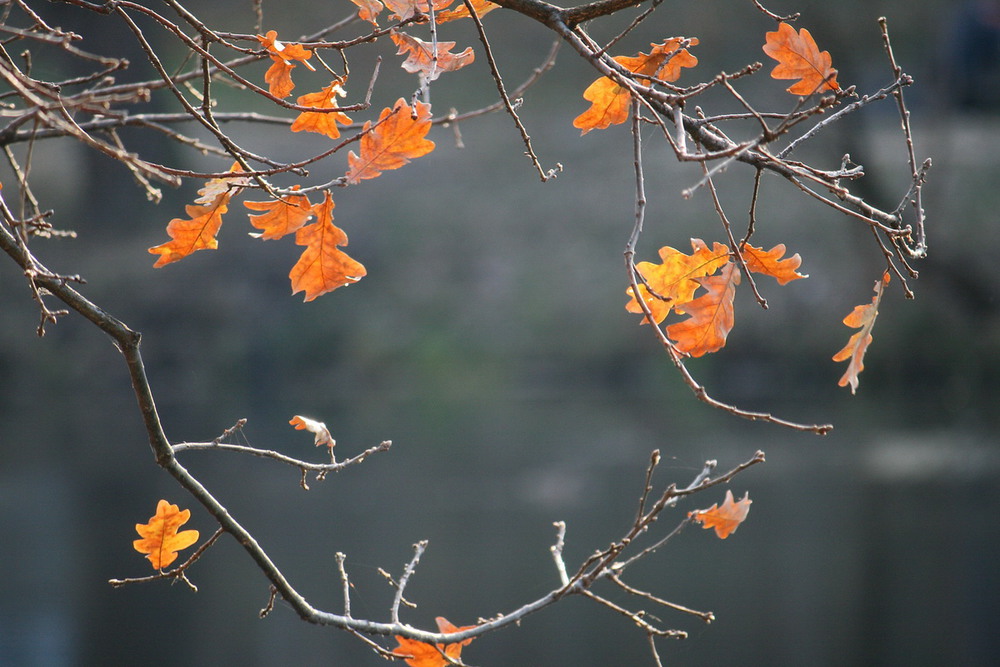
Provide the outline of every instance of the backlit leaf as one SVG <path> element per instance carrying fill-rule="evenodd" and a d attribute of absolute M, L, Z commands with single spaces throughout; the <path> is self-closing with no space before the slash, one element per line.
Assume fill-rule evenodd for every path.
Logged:
<path fill-rule="evenodd" d="M 373 130 L 371 121 L 367 121 L 363 129 L 365 133 L 360 142 L 359 156 L 352 151 L 348 154 L 349 170 L 346 175 L 349 183 L 355 184 L 364 179 L 377 178 L 383 171 L 401 167 L 415 158 L 426 154 L 434 149 L 435 143 L 425 138 L 431 127 L 430 105 L 416 101 L 412 110 L 401 97 L 392 108 L 382 110 L 378 124 Z"/>
<path fill-rule="evenodd" d="M 382 11 L 383 7 L 382 3 L 377 0 L 350 0 L 359 7 L 358 16 L 363 20 L 370 22 L 372 25 L 377 26 L 377 16 Z"/>
<path fill-rule="evenodd" d="M 136 531 L 143 538 L 132 542 L 135 550 L 146 555 L 153 568 L 160 570 L 170 565 L 178 556 L 177 552 L 193 545 L 199 538 L 199 532 L 195 530 L 186 530 L 178 532 L 178 528 L 190 520 L 190 510 L 180 510 L 178 506 L 161 499 L 157 505 L 156 511 L 147 524 L 135 524 Z"/>
<path fill-rule="evenodd" d="M 805 96 L 818 92 L 840 90 L 836 78 L 837 70 L 832 67 L 832 60 L 828 51 L 820 52 L 816 43 L 807 29 L 803 28 L 798 32 L 789 24 L 781 22 L 777 31 L 766 33 L 766 43 L 762 48 L 767 55 L 779 62 L 770 73 L 773 79 L 801 79 L 788 88 L 788 92 L 796 95 Z"/>
<path fill-rule="evenodd" d="M 719 275 L 697 278 L 697 282 L 706 289 L 706 293 L 691 301 L 675 307 L 677 312 L 687 314 L 689 319 L 670 325 L 666 328 L 666 335 L 674 342 L 677 349 L 694 357 L 699 357 L 716 351 L 725 346 L 727 336 L 734 324 L 734 310 L 733 303 L 736 287 L 740 284 L 741 274 L 735 263 L 730 262 L 723 267 Z"/>
<path fill-rule="evenodd" d="M 269 86 L 269 91 L 271 95 L 282 99 L 290 95 L 295 86 L 291 78 L 291 71 L 295 66 L 285 60 L 272 56 L 273 63 L 265 73 L 265 81 Z"/>
<path fill-rule="evenodd" d="M 314 442 L 316 446 L 324 445 L 331 449 L 337 444 L 324 423 L 307 417 L 296 415 L 288 422 L 298 430 L 306 430 L 314 434 Z"/>
<path fill-rule="evenodd" d="M 148 253 L 161 255 L 154 264 L 154 269 L 182 259 L 199 250 L 206 249 L 215 249 L 219 246 L 216 236 L 223 222 L 222 217 L 227 211 L 230 195 L 228 191 L 217 195 L 211 203 L 206 205 L 188 205 L 184 207 L 188 217 L 171 219 L 166 228 L 170 241 L 148 249 Z"/>
<path fill-rule="evenodd" d="M 290 129 L 294 132 L 306 131 L 318 133 L 334 139 L 341 137 L 337 122 L 347 126 L 353 121 L 342 111 L 305 111 L 300 113 L 293 123 Z M 342 86 L 342 81 L 336 80 L 321 91 L 301 96 L 297 100 L 297 105 L 312 107 L 319 109 L 335 109 L 338 105 L 336 100 L 337 96 L 343 97 L 347 95 Z"/>
<path fill-rule="evenodd" d="M 262 211 L 257 215 L 249 215 L 250 222 L 256 228 L 263 231 L 259 234 L 250 235 L 268 240 L 275 240 L 295 232 L 305 224 L 313 214 L 312 205 L 306 195 L 287 195 L 282 199 L 260 202 L 246 201 L 243 205 L 251 210 Z M 299 186 L 292 186 L 296 191 Z"/>
<path fill-rule="evenodd" d="M 616 83 L 608 77 L 602 77 L 591 84 L 583 93 L 584 98 L 592 103 L 590 108 L 576 118 L 573 123 L 584 134 L 594 129 L 604 129 L 613 124 L 620 124 L 627 121 L 631 97 L 628 89 Z M 669 82 L 676 81 L 680 76 L 683 67 L 695 67 L 699 60 L 685 49 L 677 50 L 684 39 L 672 38 L 660 44 L 650 44 L 653 48 L 649 54 L 640 53 L 636 56 L 618 56 L 613 59 L 628 71 Z M 692 38 L 689 42 L 692 46 L 698 44 L 698 39 Z M 648 84 L 649 79 L 639 78 L 640 83 Z"/>
<path fill-rule="evenodd" d="M 283 98 L 288 96 L 294 88 L 294 84 L 291 78 L 291 72 L 295 65 L 292 61 L 302 62 L 307 68 L 314 71 L 315 69 L 307 60 L 312 57 L 312 52 L 298 44 L 287 44 L 278 40 L 276 31 L 272 30 L 267 32 L 265 36 L 257 35 L 257 39 L 268 52 L 273 62 L 265 74 L 265 82 L 269 84 L 269 92 L 276 97 Z"/>
<path fill-rule="evenodd" d="M 199 197 L 194 200 L 195 204 L 207 205 L 213 203 L 219 195 L 226 194 L 233 196 L 239 193 L 243 187 L 247 185 L 249 180 L 247 177 L 232 177 L 226 176 L 219 178 L 211 179 L 198 191 Z M 228 171 L 231 172 L 237 172 L 243 170 L 238 162 L 234 162 Z"/>
<path fill-rule="evenodd" d="M 452 9 L 441 11 L 436 14 L 436 19 L 439 24 L 471 16 L 464 2 L 460 2 Z M 477 14 L 480 18 L 500 6 L 488 0 L 472 0 L 471 3 Z"/>
<path fill-rule="evenodd" d="M 797 253 L 788 258 L 782 259 L 786 249 L 785 244 L 778 244 L 768 251 L 749 245 L 742 246 L 741 251 L 747 269 L 752 272 L 766 274 L 776 279 L 780 285 L 784 285 L 793 280 L 809 277 L 796 271 L 801 264 L 801 258 Z"/>
<path fill-rule="evenodd" d="M 662 247 L 659 251 L 661 263 L 643 262 L 636 263 L 636 268 L 647 284 L 653 291 L 652 295 L 645 285 L 639 284 L 641 294 L 649 307 L 655 322 L 660 323 L 668 315 L 672 308 L 691 301 L 695 291 L 701 286 L 697 279 L 714 273 L 729 261 L 729 248 L 721 243 L 714 243 L 711 249 L 700 239 L 690 239 L 693 251 L 690 256 L 669 246 Z M 625 306 L 629 312 L 643 313 L 629 288 L 626 293 L 634 298 Z"/>
<path fill-rule="evenodd" d="M 885 287 L 890 281 L 889 273 L 885 272 L 881 280 L 876 281 L 874 288 L 875 295 L 871 303 L 857 306 L 852 311 L 842 322 L 849 327 L 861 329 L 853 334 L 845 347 L 831 358 L 835 361 L 850 360 L 848 367 L 843 376 L 839 379 L 838 386 L 844 386 L 850 384 L 852 394 L 854 394 L 859 384 L 859 375 L 864 369 L 863 359 L 868 347 L 872 340 L 872 331 L 875 320 L 878 314 L 878 309 Z"/>
<path fill-rule="evenodd" d="M 411 73 L 420 73 L 425 80 L 432 81 L 436 79 L 444 72 L 455 71 L 472 63 L 476 57 L 472 49 L 468 47 L 459 54 L 449 53 L 456 43 L 451 41 L 438 41 L 435 49 L 433 44 L 411 36 L 401 31 L 394 29 L 390 32 L 390 36 L 398 48 L 397 55 L 408 54 L 407 58 L 402 65 L 403 69 Z"/>
<path fill-rule="evenodd" d="M 437 646 L 399 636 L 394 637 L 399 644 L 392 652 L 400 657 L 407 656 L 404 661 L 411 667 L 446 667 L 450 664 L 441 654 L 442 650 L 448 657 L 456 660 L 460 659 L 462 648 L 472 642 L 472 638 L 450 644 L 438 644 Z M 455 633 L 476 627 L 470 626 L 456 627 L 443 617 L 436 617 L 436 622 L 441 633 Z"/>
<path fill-rule="evenodd" d="M 210 180 L 198 191 L 199 195 L 194 204 L 185 207 L 188 219 L 176 218 L 168 223 L 166 230 L 172 240 L 147 250 L 152 254 L 160 255 L 153 267 L 157 268 L 179 260 L 198 250 L 207 249 L 216 249 L 218 245 L 216 236 L 223 222 L 222 217 L 227 211 L 230 198 L 239 193 L 248 181 L 247 176 L 214 178 Z M 236 172 L 242 169 L 238 163 L 233 163 L 228 172 Z"/>
<path fill-rule="evenodd" d="M 364 266 L 340 250 L 338 246 L 348 244 L 347 234 L 333 224 L 332 212 L 334 204 L 328 190 L 323 202 L 313 207 L 313 213 L 318 217 L 316 221 L 299 229 L 296 233 L 296 244 L 307 246 L 289 274 L 293 294 L 305 291 L 304 301 L 311 301 L 317 297 L 338 288 L 358 281 L 367 273 Z"/>
<path fill-rule="evenodd" d="M 716 504 L 705 510 L 698 510 L 688 514 L 695 521 L 701 523 L 705 529 L 714 528 L 719 538 L 725 539 L 738 528 L 748 515 L 749 507 L 752 502 L 746 493 L 740 501 L 735 501 L 731 490 L 727 489 L 725 498 L 721 507 Z"/>

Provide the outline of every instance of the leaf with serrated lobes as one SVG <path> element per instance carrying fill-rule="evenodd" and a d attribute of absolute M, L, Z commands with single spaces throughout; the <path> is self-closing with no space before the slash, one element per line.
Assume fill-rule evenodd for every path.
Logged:
<path fill-rule="evenodd" d="M 392 108 L 382 110 L 377 126 L 368 121 L 364 125 L 358 156 L 352 150 L 348 156 L 349 170 L 346 175 L 347 181 L 352 184 L 380 176 L 383 171 L 402 167 L 413 159 L 431 152 L 435 146 L 434 142 L 425 138 L 431 127 L 431 116 L 430 105 L 418 102 L 411 108 L 401 97 Z"/>
<path fill-rule="evenodd" d="M 324 201 L 312 208 L 318 220 L 299 229 L 296 233 L 296 244 L 307 247 L 289 273 L 293 294 L 305 292 L 304 301 L 311 301 L 321 295 L 343 286 L 356 282 L 366 275 L 366 268 L 337 247 L 348 243 L 348 238 L 345 232 L 333 224 L 332 212 L 334 205 L 330 193 L 326 190 Z"/>
<path fill-rule="evenodd" d="M 178 556 L 177 552 L 193 545 L 199 538 L 199 532 L 195 530 L 186 530 L 178 532 L 178 528 L 190 519 L 190 509 L 180 510 L 178 506 L 161 499 L 157 505 L 156 512 L 146 524 L 135 524 L 136 531 L 143 538 L 132 542 L 136 551 L 146 554 L 153 568 L 160 570 L 170 565 Z"/>
<path fill-rule="evenodd" d="M 779 62 L 770 73 L 773 79 L 801 79 L 787 89 L 790 94 L 807 96 L 817 92 L 840 90 L 836 77 L 838 71 L 832 67 L 832 60 L 828 51 L 820 51 L 815 41 L 808 30 L 803 28 L 798 32 L 790 25 L 781 21 L 777 31 L 765 33 L 766 43 L 762 48 L 767 55 Z"/>

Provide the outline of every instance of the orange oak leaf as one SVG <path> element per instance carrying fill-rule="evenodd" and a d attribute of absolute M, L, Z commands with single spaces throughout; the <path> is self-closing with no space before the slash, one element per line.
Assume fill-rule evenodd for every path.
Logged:
<path fill-rule="evenodd" d="M 340 111 L 305 111 L 300 113 L 293 123 L 290 129 L 294 132 L 306 131 L 319 133 L 334 139 L 341 137 L 337 122 L 346 125 L 352 122 L 346 114 Z M 342 81 L 336 80 L 321 91 L 301 96 L 297 100 L 297 105 L 312 107 L 319 109 L 336 109 L 338 105 L 336 100 L 336 96 L 345 97 L 346 93 L 342 86 Z"/>
<path fill-rule="evenodd" d="M 311 301 L 317 297 L 338 288 L 358 281 L 367 273 L 364 266 L 340 250 L 338 246 L 348 244 L 348 237 L 342 230 L 334 225 L 332 213 L 334 206 L 330 193 L 326 191 L 324 201 L 312 208 L 318 220 L 297 230 L 295 239 L 297 244 L 307 247 L 289 273 L 293 294 L 305 291 L 304 301 Z"/>
<path fill-rule="evenodd" d="M 784 285 L 793 280 L 805 278 L 809 275 L 797 273 L 797 270 L 801 264 L 801 258 L 797 253 L 787 258 L 782 259 L 786 249 L 785 244 L 778 244 L 768 251 L 749 245 L 741 246 L 741 252 L 747 269 L 752 272 L 766 274 L 776 279 L 780 285 Z"/>
<path fill-rule="evenodd" d="M 740 501 L 735 501 L 731 490 L 727 489 L 725 498 L 721 508 L 716 504 L 705 510 L 699 510 L 689 513 L 689 517 L 702 524 L 705 529 L 714 528 L 718 537 L 724 539 L 734 532 L 747 517 L 751 501 L 747 493 Z"/>
<path fill-rule="evenodd" d="M 222 217 L 227 211 L 230 197 L 229 191 L 225 191 L 216 196 L 211 203 L 203 205 L 185 205 L 185 211 L 189 217 L 185 219 L 179 218 L 172 219 L 165 229 L 172 240 L 148 249 L 148 252 L 160 256 L 154 264 L 154 269 L 182 259 L 199 250 L 206 249 L 215 249 L 219 246 L 216 236 L 223 222 Z"/>
<path fill-rule="evenodd" d="M 256 228 L 263 231 L 259 234 L 250 235 L 267 240 L 275 240 L 295 232 L 300 228 L 313 216 L 312 205 L 306 195 L 289 195 L 281 199 L 262 202 L 246 201 L 243 205 L 251 210 L 263 212 L 257 215 L 249 215 L 250 223 Z M 292 190 L 296 190 L 300 187 L 295 185 Z"/>
<path fill-rule="evenodd" d="M 431 127 L 430 105 L 416 101 L 412 110 L 401 97 L 392 108 L 386 108 L 381 112 L 378 125 L 373 127 L 371 121 L 367 121 L 363 128 L 364 135 L 360 141 L 360 157 L 352 151 L 348 154 L 349 170 L 346 175 L 348 182 L 354 184 L 364 179 L 376 178 L 385 170 L 400 168 L 414 158 L 427 154 L 435 148 L 434 142 L 425 138 Z"/>
<path fill-rule="evenodd" d="M 377 0 L 350 0 L 359 8 L 358 13 L 359 18 L 370 23 L 377 27 L 377 17 L 383 8 L 383 4 Z"/>
<path fill-rule="evenodd" d="M 803 28 L 798 32 L 789 24 L 780 22 L 777 31 L 766 33 L 766 43 L 762 48 L 765 53 L 778 62 L 770 74 L 774 79 L 801 79 L 786 90 L 795 95 L 806 96 L 826 90 L 835 91 L 841 89 L 836 79 L 837 70 L 832 67 L 832 60 L 828 51 L 820 52 L 816 43 L 807 29 Z"/>
<path fill-rule="evenodd" d="M 269 91 L 271 95 L 282 99 L 290 95 L 295 86 L 291 78 L 291 71 L 296 66 L 282 59 L 272 56 L 273 63 L 265 73 L 265 81 L 269 86 Z"/>
<path fill-rule="evenodd" d="M 584 98 L 592 103 L 590 108 L 573 120 L 573 125 L 581 130 L 582 135 L 594 129 L 604 129 L 613 124 L 620 124 L 627 121 L 631 97 L 628 89 L 618 84 L 608 77 L 602 77 L 591 84 L 583 93 Z M 640 53 L 636 56 L 618 56 L 613 59 L 628 71 L 669 82 L 676 81 L 680 76 L 683 67 L 695 67 L 698 62 L 697 58 L 688 52 L 686 48 L 678 50 L 684 38 L 672 38 L 660 44 L 650 44 L 653 48 L 649 54 Z M 692 46 L 698 44 L 698 39 L 692 38 L 688 41 Z M 648 78 L 639 78 L 640 83 L 648 84 Z"/>
<path fill-rule="evenodd" d="M 190 519 L 190 510 L 186 509 L 182 511 L 178 507 L 161 498 L 157 505 L 156 511 L 147 524 L 135 524 L 136 531 L 142 538 L 133 542 L 134 550 L 145 554 L 154 569 L 160 570 L 172 563 L 178 556 L 177 552 L 193 545 L 199 538 L 199 532 L 195 530 L 185 530 L 178 533 L 178 528 Z"/>
<path fill-rule="evenodd" d="M 452 9 L 445 10 L 436 14 L 437 23 L 443 23 L 471 16 L 464 2 Z M 471 3 L 477 15 L 481 18 L 482 17 L 500 6 L 488 0 L 471 0 Z"/>
<path fill-rule="evenodd" d="M 442 644 L 434 645 L 410 639 L 397 635 L 395 638 L 399 645 L 392 652 L 399 657 L 407 656 L 404 661 L 411 667 L 446 667 L 451 663 L 442 656 L 442 652 L 453 660 L 458 660 L 461 656 L 462 648 L 472 642 L 472 638 L 446 645 Z M 436 622 L 440 632 L 449 634 L 459 632 L 476 627 L 470 626 L 456 627 L 443 617 L 436 617 Z"/>
<path fill-rule="evenodd" d="M 406 71 L 412 73 L 420 73 L 422 80 L 431 81 L 436 79 L 444 72 L 455 71 L 474 62 L 475 56 L 472 48 L 468 47 L 460 53 L 449 53 L 456 43 L 451 41 L 438 41 L 435 49 L 433 44 L 411 36 L 393 28 L 390 32 L 390 36 L 399 49 L 396 55 L 409 54 L 401 67 Z"/>
<path fill-rule="evenodd" d="M 265 36 L 257 35 L 257 39 L 268 52 L 273 62 L 265 74 L 265 82 L 269 84 L 269 92 L 276 97 L 283 98 L 288 96 L 295 87 L 290 74 L 295 65 L 292 61 L 302 62 L 309 69 L 315 72 L 315 68 L 307 60 L 312 57 L 312 52 L 298 44 L 287 44 L 278 40 L 276 31 L 272 30 L 267 32 Z"/>
<path fill-rule="evenodd" d="M 296 415 L 288 422 L 298 430 L 306 430 L 313 433 L 315 437 L 314 440 L 316 446 L 326 445 L 331 450 L 336 444 L 325 423 L 306 417 Z"/>
<path fill-rule="evenodd" d="M 880 280 L 875 283 L 874 290 L 875 294 L 871 303 L 857 306 L 852 311 L 842 322 L 849 327 L 861 329 L 853 334 L 845 347 L 831 358 L 835 361 L 850 360 L 847 370 L 838 382 L 839 387 L 850 384 L 852 395 L 856 392 L 859 382 L 859 375 L 864 369 L 863 359 L 868 347 L 872 340 L 872 331 L 875 320 L 878 314 L 878 309 L 885 287 L 890 281 L 890 274 L 886 271 Z"/>
<path fill-rule="evenodd" d="M 729 250 L 727 246 L 716 242 L 711 249 L 700 239 L 692 238 L 691 243 L 693 251 L 690 256 L 669 246 L 662 247 L 659 251 L 661 263 L 639 262 L 635 267 L 647 284 L 639 284 L 640 294 L 647 304 L 656 323 L 661 323 L 673 308 L 692 300 L 694 293 L 701 285 L 696 279 L 712 274 L 729 261 Z M 631 287 L 626 292 L 633 299 L 625 306 L 629 312 L 642 313 L 642 309 L 635 299 Z M 647 285 L 653 292 L 649 292 Z"/>
<path fill-rule="evenodd" d="M 267 32 L 265 36 L 256 35 L 258 40 L 271 56 L 285 60 L 294 60 L 302 62 L 309 69 L 315 72 L 315 68 L 311 64 L 307 62 L 313 55 L 312 51 L 298 44 L 292 43 L 284 43 L 278 40 L 276 31 L 272 30 Z"/>
<path fill-rule="evenodd" d="M 699 357 L 716 351 L 725 346 L 727 337 L 734 324 L 734 310 L 733 303 L 736 287 L 740 284 L 741 274 L 735 263 L 731 262 L 724 265 L 719 274 L 695 279 L 707 292 L 695 299 L 674 308 L 677 312 L 689 315 L 688 319 L 669 325 L 666 329 L 667 336 L 673 340 L 677 349 L 694 357 Z"/>

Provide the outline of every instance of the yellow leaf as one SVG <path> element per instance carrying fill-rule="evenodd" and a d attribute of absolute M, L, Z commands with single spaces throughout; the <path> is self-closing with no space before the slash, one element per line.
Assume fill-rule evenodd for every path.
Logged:
<path fill-rule="evenodd" d="M 147 554 L 147 558 L 155 569 L 160 570 L 169 565 L 177 558 L 177 552 L 193 545 L 199 538 L 199 533 L 196 529 L 178 532 L 178 528 L 190 519 L 190 510 L 179 510 L 178 506 L 162 499 L 157 504 L 156 513 L 147 524 L 136 524 L 135 528 L 142 539 L 136 540 L 132 543 L 136 551 Z"/>

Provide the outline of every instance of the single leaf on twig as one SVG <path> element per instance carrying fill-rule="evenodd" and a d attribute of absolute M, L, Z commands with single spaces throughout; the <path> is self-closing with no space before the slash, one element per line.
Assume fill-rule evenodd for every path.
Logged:
<path fill-rule="evenodd" d="M 199 197 L 193 201 L 196 204 L 207 205 L 213 203 L 219 195 L 228 193 L 231 197 L 240 193 L 243 187 L 247 185 L 250 179 L 247 177 L 237 177 L 225 176 L 218 178 L 210 179 L 202 188 L 198 190 Z M 231 173 L 241 171 L 242 167 L 238 162 L 234 162 L 228 171 Z"/>
<path fill-rule="evenodd" d="M 185 208 L 188 218 L 177 218 L 170 220 L 165 230 L 172 240 L 148 249 L 148 253 L 160 255 L 153 267 L 158 268 L 186 257 L 194 252 L 204 249 L 216 249 L 218 245 L 217 235 L 223 221 L 222 216 L 227 212 L 230 195 L 228 191 L 217 195 L 211 203 L 204 205 L 186 205 Z"/>
<path fill-rule="evenodd" d="M 724 266 L 718 275 L 698 278 L 695 280 L 708 291 L 695 299 L 674 308 L 677 312 L 689 315 L 688 319 L 669 325 L 666 329 L 667 336 L 675 342 L 675 348 L 696 358 L 717 351 L 725 346 L 727 337 L 734 325 L 734 307 L 733 303 L 736 287 L 740 284 L 741 274 L 735 263 L 731 262 Z"/>
<path fill-rule="evenodd" d="M 576 118 L 573 123 L 584 134 L 594 129 L 604 129 L 613 124 L 621 124 L 627 120 L 631 98 L 629 90 L 607 77 L 602 77 L 591 84 L 583 93 L 584 98 L 592 103 L 590 108 Z M 683 67 L 695 67 L 698 62 L 697 58 L 688 52 L 686 48 L 678 50 L 684 38 L 672 38 L 660 44 L 650 44 L 653 48 L 649 54 L 640 53 L 635 56 L 617 56 L 613 60 L 632 73 L 671 82 L 676 81 L 680 76 Z M 698 44 L 698 40 L 692 37 L 688 43 L 693 46 Z M 639 78 L 639 83 L 648 84 L 649 78 Z"/>
<path fill-rule="evenodd" d="M 337 246 L 348 244 L 348 237 L 342 230 L 334 225 L 332 213 L 334 206 L 330 193 L 326 190 L 324 201 L 313 207 L 313 213 L 318 217 L 316 221 L 299 229 L 296 233 L 296 244 L 307 247 L 289 273 L 293 295 L 303 290 L 305 294 L 304 301 L 311 301 L 317 297 L 338 288 L 359 281 L 366 273 L 365 267 L 342 251 Z"/>
<path fill-rule="evenodd" d="M 464 2 L 458 4 L 455 8 L 441 11 L 436 14 L 436 19 L 439 24 L 471 16 Z M 482 17 L 500 6 L 488 0 L 471 0 L 471 4 L 479 17 Z"/>
<path fill-rule="evenodd" d="M 190 510 L 186 509 L 182 511 L 178 507 L 161 498 L 157 505 L 156 512 L 147 524 L 136 524 L 135 529 L 142 538 L 133 542 L 134 550 L 145 554 L 154 569 L 160 570 L 169 565 L 178 557 L 177 552 L 193 545 L 199 538 L 199 532 L 195 530 L 185 530 L 178 533 L 178 528 L 190 519 Z"/>
<path fill-rule="evenodd" d="M 350 0 L 359 8 L 358 13 L 359 18 L 370 23 L 377 27 L 377 17 L 384 7 L 382 3 L 377 0 Z"/>
<path fill-rule="evenodd" d="M 402 67 L 405 71 L 412 73 L 420 73 L 424 80 L 429 81 L 435 80 L 444 72 L 456 71 L 474 62 L 475 56 L 472 48 L 468 47 L 462 52 L 456 54 L 449 51 L 457 44 L 452 41 L 438 41 L 435 48 L 434 44 L 416 38 L 394 28 L 390 32 L 390 37 L 398 48 L 397 55 L 408 54 L 407 59 L 403 62 Z"/>
<path fill-rule="evenodd" d="M 639 262 L 635 267 L 646 283 L 639 285 L 640 294 L 647 304 L 656 323 L 662 322 L 672 309 L 691 301 L 695 292 L 700 286 L 696 279 L 713 274 L 729 261 L 729 250 L 727 246 L 716 242 L 711 249 L 701 239 L 691 238 L 692 252 L 689 256 L 669 246 L 662 247 L 659 251 L 661 263 Z M 636 300 L 631 287 L 625 292 L 633 299 L 625 306 L 629 312 L 642 313 L 642 309 Z"/>
<path fill-rule="evenodd" d="M 688 514 L 695 521 L 701 523 L 705 529 L 714 528 L 719 539 L 725 539 L 738 528 L 748 515 L 749 507 L 752 502 L 746 493 L 740 501 L 735 501 L 731 490 L 727 489 L 725 498 L 721 507 L 716 504 L 705 510 L 698 510 Z"/>
<path fill-rule="evenodd" d="M 333 139 L 341 137 L 337 122 L 348 126 L 352 121 L 346 114 L 340 111 L 305 111 L 300 113 L 293 123 L 290 129 L 294 132 L 306 131 L 319 133 Z M 301 96 L 297 100 L 298 106 L 306 106 L 321 109 L 333 109 L 337 108 L 336 96 L 342 97 L 346 96 L 341 80 L 336 80 L 321 91 Z"/>
<path fill-rule="evenodd" d="M 434 142 L 425 138 L 431 127 L 431 113 L 429 104 L 416 102 L 412 110 L 401 97 L 392 108 L 386 108 L 381 112 L 378 125 L 374 129 L 370 120 L 363 127 L 364 136 L 360 140 L 360 157 L 352 151 L 348 154 L 349 170 L 346 175 L 348 182 L 354 184 L 364 179 L 377 178 L 384 170 L 400 168 L 415 158 L 427 154 L 435 148 Z"/>
<path fill-rule="evenodd" d="M 395 636 L 398 646 L 393 650 L 394 654 L 400 657 L 407 656 L 404 661 L 411 667 L 447 667 L 450 663 L 445 658 L 442 653 L 455 660 L 460 659 L 462 648 L 472 642 L 472 638 L 455 643 L 434 645 L 399 636 Z M 436 622 L 441 633 L 457 633 L 477 626 L 470 626 L 456 627 L 443 617 L 436 617 Z"/>
<path fill-rule="evenodd" d="M 251 210 L 263 212 L 256 215 L 249 215 L 250 222 L 256 228 L 263 231 L 259 234 L 250 235 L 268 240 L 275 240 L 295 232 L 305 224 L 313 215 L 312 205 L 306 195 L 286 195 L 283 199 L 262 202 L 246 201 L 243 205 Z M 291 189 L 298 190 L 300 186 L 296 185 Z"/>
<path fill-rule="evenodd" d="M 773 79 L 801 79 L 786 90 L 795 95 L 806 96 L 827 90 L 834 91 L 841 89 L 836 79 L 837 70 L 832 67 L 832 60 L 828 51 L 820 52 L 816 43 L 807 29 L 803 28 L 798 32 L 789 24 L 781 22 L 777 31 L 766 33 L 766 43 L 762 48 L 767 55 L 779 62 L 770 73 Z"/>
<path fill-rule="evenodd" d="M 313 433 L 315 437 L 314 440 L 316 446 L 326 445 L 331 450 L 336 444 L 325 423 L 306 417 L 296 415 L 288 422 L 298 430 L 306 430 Z"/>
<path fill-rule="evenodd" d="M 749 245 L 743 245 L 740 250 L 749 271 L 768 275 L 776 279 L 780 285 L 784 285 L 793 280 L 809 277 L 796 271 L 801 264 L 801 258 L 797 253 L 787 258 L 782 259 L 786 249 L 785 244 L 778 244 L 768 251 Z"/>
<path fill-rule="evenodd" d="M 890 282 L 890 274 L 886 271 L 880 280 L 875 283 L 874 290 L 875 294 L 871 303 L 857 306 L 852 311 L 842 322 L 849 327 L 861 329 L 853 334 L 845 347 L 832 357 L 835 362 L 850 359 L 848 367 L 843 376 L 839 379 L 838 386 L 844 386 L 850 384 L 852 394 L 854 394 L 859 384 L 859 375 L 864 369 L 863 359 L 868 347 L 872 340 L 872 331 L 875 320 L 878 314 L 878 309 L 885 287 Z"/>
<path fill-rule="evenodd" d="M 267 32 L 265 36 L 257 35 L 257 39 L 267 51 L 273 62 L 265 74 L 265 80 L 269 85 L 269 92 L 276 97 L 283 98 L 290 94 L 294 87 L 290 74 L 295 65 L 292 61 L 298 61 L 314 72 L 316 69 L 307 61 L 313 56 L 312 51 L 303 47 L 299 44 L 287 44 L 278 40 L 276 31 L 272 30 Z"/>
<path fill-rule="evenodd" d="M 172 219 L 168 224 L 166 230 L 172 241 L 148 249 L 149 253 L 160 255 L 153 267 L 158 268 L 184 258 L 196 251 L 204 249 L 215 249 L 219 246 L 216 237 L 223 221 L 222 216 L 227 212 L 230 199 L 233 195 L 238 194 L 247 183 L 247 177 L 222 177 L 209 180 L 198 192 L 199 196 L 193 205 L 186 205 L 187 219 L 180 218 Z M 234 172 L 242 169 L 238 163 L 233 163 L 228 172 Z"/>

